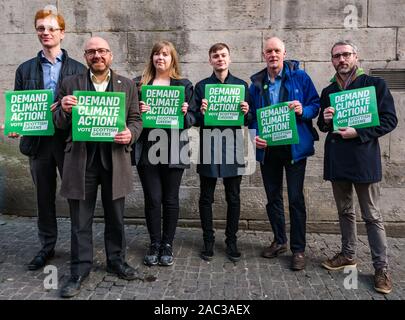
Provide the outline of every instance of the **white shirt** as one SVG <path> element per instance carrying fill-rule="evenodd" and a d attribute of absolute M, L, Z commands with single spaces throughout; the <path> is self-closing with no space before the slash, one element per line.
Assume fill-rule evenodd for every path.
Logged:
<path fill-rule="evenodd" d="M 102 81 L 97 80 L 96 76 L 90 71 L 90 74 L 91 80 L 97 92 L 105 92 L 106 89 L 110 80 L 111 74 L 111 72 L 110 69 L 105 79 Z"/>

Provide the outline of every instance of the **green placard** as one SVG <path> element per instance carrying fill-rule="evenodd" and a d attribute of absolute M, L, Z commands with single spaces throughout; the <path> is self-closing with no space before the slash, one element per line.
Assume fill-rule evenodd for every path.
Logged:
<path fill-rule="evenodd" d="M 115 134 L 125 130 L 125 102 L 126 97 L 124 92 L 107 92 L 85 91 L 74 91 L 73 93 L 77 100 L 77 105 L 72 108 L 72 141 L 79 141 L 108 142 L 113 142 Z"/>
<path fill-rule="evenodd" d="M 31 90 L 27 91 L 9 91 L 5 92 L 5 100 L 6 104 L 5 117 L 5 127 L 4 132 L 7 136 L 8 133 L 17 133 L 21 135 L 32 136 L 50 136 L 54 134 L 54 127 L 52 117 L 52 113 L 50 109 L 53 102 L 53 94 L 52 90 Z"/>
<path fill-rule="evenodd" d="M 288 106 L 289 102 L 283 102 L 263 108 L 257 109 L 257 118 L 260 138 L 266 140 L 269 146 L 296 144 L 299 144 L 299 136 L 297 130 L 296 119 L 294 109 L 290 110 Z"/>
<path fill-rule="evenodd" d="M 345 91 L 332 94 L 329 94 L 331 105 L 335 110 L 335 113 L 333 119 L 333 124 L 334 130 L 344 127 L 362 128 L 376 126 L 380 125 L 376 97 L 375 87 L 373 86 L 358 89 Z"/>
<path fill-rule="evenodd" d="M 184 116 L 181 110 L 182 105 L 184 102 L 184 86 L 171 86 L 149 85 L 143 85 L 141 90 L 142 100 L 145 104 L 150 106 L 151 110 L 142 114 L 143 128 L 162 128 L 183 129 L 184 125 Z"/>
<path fill-rule="evenodd" d="M 244 115 L 240 107 L 240 103 L 245 99 L 245 87 L 242 85 L 211 84 L 210 84 L 206 84 L 205 87 L 205 97 L 208 101 L 208 106 L 204 116 L 204 124 L 207 126 L 242 126 L 244 123 Z"/>

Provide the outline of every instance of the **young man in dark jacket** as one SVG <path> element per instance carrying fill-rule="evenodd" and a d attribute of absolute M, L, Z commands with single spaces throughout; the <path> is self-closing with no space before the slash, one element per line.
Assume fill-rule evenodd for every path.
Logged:
<path fill-rule="evenodd" d="M 379 182 L 382 178 L 381 156 L 378 138 L 392 131 L 397 126 L 397 120 L 393 98 L 384 80 L 366 75 L 362 69 L 358 67 L 357 47 L 349 41 L 340 41 L 333 45 L 331 52 L 333 66 L 336 70 L 336 74 L 331 81 L 332 83 L 321 92 L 321 111 L 317 123 L 320 130 L 328 133 L 325 143 L 324 166 L 324 179 L 331 181 L 338 212 L 342 238 L 342 250 L 332 258 L 322 263 L 327 270 L 339 270 L 349 266 L 355 267 L 356 243 L 357 234 L 356 229 L 356 216 L 353 205 L 353 185 L 358 197 L 362 217 L 365 222 L 373 263 L 375 270 L 374 285 L 377 292 L 388 293 L 392 290 L 392 281 L 388 272 L 387 245 L 386 235 L 379 206 L 380 194 Z M 370 86 L 375 86 L 380 125 L 366 128 L 358 128 L 346 127 L 334 132 L 332 121 L 335 111 L 331 106 L 329 95 L 340 91 L 356 89 Z"/>
<path fill-rule="evenodd" d="M 42 248 L 28 265 L 28 270 L 36 270 L 44 266 L 47 260 L 53 256 L 57 238 L 57 227 L 55 203 L 57 172 L 62 176 L 63 162 L 66 133 L 61 130 L 55 129 L 55 134 L 51 136 L 22 136 L 20 142 L 20 151 L 29 156 L 30 168 L 36 191 L 38 211 L 38 232 Z M 38 11 L 35 16 L 35 27 L 42 49 L 37 56 L 21 64 L 16 71 L 14 90 L 30 90 L 49 89 L 53 90 L 55 100 L 58 95 L 59 85 L 66 76 L 83 73 L 86 69 L 84 65 L 70 58 L 65 50 L 61 48 L 61 42 L 65 35 L 65 22 L 63 17 L 56 12 L 56 8 L 51 6 Z M 17 134 L 10 134 L 9 137 L 17 137 Z"/>
<path fill-rule="evenodd" d="M 241 85 L 245 87 L 245 99 L 240 104 L 241 110 L 244 114 L 244 121 L 247 126 L 249 109 L 248 86 L 246 82 L 233 76 L 229 71 L 230 57 L 230 48 L 224 43 L 215 43 L 209 50 L 209 61 L 214 70 L 211 76 L 198 82 L 195 89 L 193 109 L 197 123 L 200 127 L 200 161 L 196 168 L 200 176 L 200 190 L 199 207 L 201 223 L 203 231 L 204 248 L 201 253 L 201 258 L 205 260 L 211 260 L 214 254 L 214 245 L 215 239 L 213 225 L 212 207 L 217 179 L 222 177 L 224 182 L 227 205 L 226 232 L 226 255 L 233 262 L 239 261 L 241 255 L 237 247 L 237 235 L 240 212 L 240 187 L 242 179 L 243 155 L 243 139 L 241 126 L 205 126 L 204 121 L 204 115 L 209 105 L 205 93 L 205 87 L 209 84 L 224 84 Z M 229 135 L 231 139 L 223 139 Z M 234 161 L 227 161 L 230 157 Z"/>
<path fill-rule="evenodd" d="M 263 249 L 262 256 L 266 258 L 274 258 L 287 250 L 287 238 L 285 228 L 285 219 L 282 194 L 283 168 L 286 172 L 291 229 L 290 238 L 290 247 L 293 254 L 291 266 L 291 270 L 303 270 L 305 265 L 306 227 L 306 212 L 303 189 L 306 165 L 306 158 L 314 154 L 314 141 L 319 138 L 312 124 L 312 119 L 318 115 L 319 109 L 319 97 L 309 76 L 302 70 L 298 70 L 298 61 L 285 61 L 286 52 L 284 43 L 278 37 L 273 37 L 266 40 L 264 44 L 263 56 L 267 64 L 266 68 L 251 77 L 252 83 L 249 90 L 252 103 L 252 114 L 253 120 L 250 128 L 258 130 L 256 115 L 257 109 L 283 102 L 289 102 L 289 108 L 295 111 L 299 140 L 298 144 L 275 146 L 268 146 L 266 141 L 258 137 L 258 132 L 255 139 L 256 147 L 256 157 L 261 165 L 261 171 L 268 202 L 266 208 L 274 235 L 274 239 L 270 246 Z"/>

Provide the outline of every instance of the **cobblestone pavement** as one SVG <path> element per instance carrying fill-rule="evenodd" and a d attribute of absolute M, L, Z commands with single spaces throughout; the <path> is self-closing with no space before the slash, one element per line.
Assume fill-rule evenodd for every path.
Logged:
<path fill-rule="evenodd" d="M 142 264 L 143 256 L 148 246 L 148 233 L 144 226 L 126 225 L 127 243 L 127 261 L 139 270 L 139 280 L 125 281 L 106 273 L 103 233 L 103 224 L 97 223 L 93 227 L 94 247 L 94 267 L 89 280 L 83 285 L 81 293 L 73 299 L 100 299 L 123 300 L 131 299 L 204 300 L 233 300 L 246 299 L 250 300 L 281 299 L 353 299 L 357 300 L 386 299 L 401 300 L 405 299 L 405 238 L 389 238 L 389 255 L 394 285 L 394 291 L 388 295 L 380 295 L 373 290 L 373 271 L 366 237 L 360 235 L 358 243 L 358 288 L 349 290 L 344 287 L 345 278 L 349 275 L 342 272 L 328 272 L 320 267 L 320 262 L 340 249 L 340 239 L 339 235 L 321 234 L 307 234 L 307 266 L 305 271 L 295 272 L 289 270 L 290 254 L 285 254 L 278 258 L 269 260 L 259 257 L 262 247 L 269 244 L 270 232 L 239 231 L 239 248 L 242 253 L 242 259 L 236 263 L 231 262 L 225 257 L 224 230 L 217 230 L 214 260 L 209 263 L 201 260 L 198 256 L 202 243 L 202 233 L 200 229 L 178 228 L 174 244 L 175 263 L 169 267 L 147 267 Z M 0 299 L 13 300 L 21 299 L 34 300 L 60 299 L 58 290 L 44 288 L 44 280 L 48 275 L 42 270 L 32 272 L 27 270 L 27 264 L 38 249 L 36 219 L 10 216 L 2 216 L 7 223 L 0 226 Z M 59 235 L 55 256 L 49 263 L 57 267 L 59 283 L 64 283 L 69 275 L 70 229 L 70 221 L 66 219 L 58 219 Z"/>

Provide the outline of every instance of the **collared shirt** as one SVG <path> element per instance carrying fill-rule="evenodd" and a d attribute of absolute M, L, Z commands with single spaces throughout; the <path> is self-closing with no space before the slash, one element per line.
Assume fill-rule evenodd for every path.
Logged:
<path fill-rule="evenodd" d="M 274 82 L 272 82 L 270 76 L 268 75 L 269 95 L 269 97 L 271 105 L 273 105 L 279 103 L 280 99 L 280 91 L 282 79 L 282 74 L 283 68 L 276 77 Z"/>
<path fill-rule="evenodd" d="M 97 92 L 105 92 L 106 89 L 110 80 L 111 74 L 111 70 L 109 70 L 107 75 L 105 79 L 102 81 L 97 80 L 96 76 L 90 71 L 90 77 L 93 84 Z"/>
<path fill-rule="evenodd" d="M 42 66 L 43 74 L 44 88 L 47 89 L 51 89 L 53 92 L 55 98 L 56 93 L 56 89 L 59 78 L 60 73 L 62 66 L 62 62 L 63 52 L 60 53 L 56 58 L 56 59 L 55 63 L 50 62 L 45 56 L 43 52 L 41 52 L 41 56 L 40 61 Z"/>

